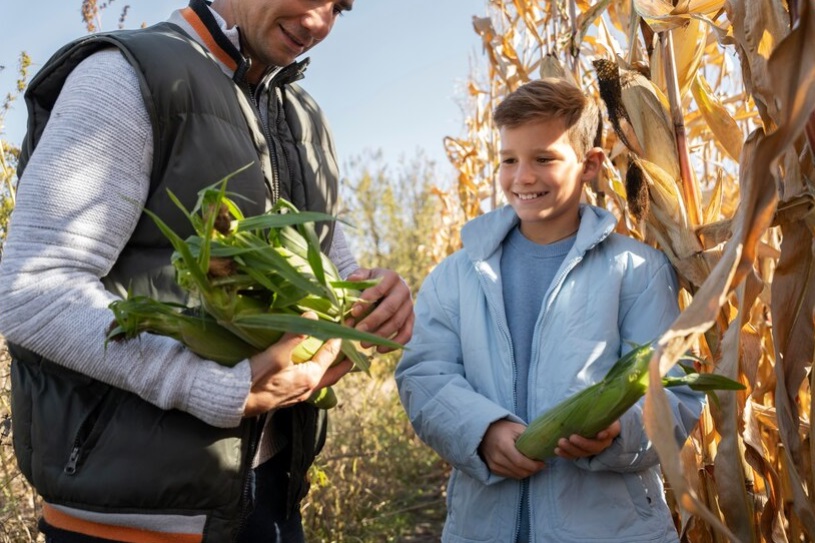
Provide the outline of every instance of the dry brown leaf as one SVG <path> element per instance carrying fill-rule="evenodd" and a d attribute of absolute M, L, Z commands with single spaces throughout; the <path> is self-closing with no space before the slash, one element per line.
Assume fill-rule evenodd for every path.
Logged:
<path fill-rule="evenodd" d="M 745 490 L 744 482 L 747 478 L 743 468 L 739 430 L 740 424 L 737 391 L 722 391 L 717 393 L 719 409 L 710 408 L 716 423 L 716 428 L 721 436 L 715 461 L 716 485 L 719 505 L 727 525 L 741 541 L 752 541 L 752 521 L 751 502 Z M 737 381 L 739 377 L 740 342 L 742 326 L 749 317 L 749 309 L 754 303 L 757 292 L 752 291 L 748 293 L 744 283 L 738 288 L 739 296 L 739 317 L 734 320 L 724 335 L 721 345 L 722 356 L 716 367 L 716 373 Z"/>
<path fill-rule="evenodd" d="M 565 69 L 556 55 L 552 54 L 547 54 L 543 59 L 540 66 L 540 76 L 542 79 L 548 77 L 564 79 L 576 85 L 578 85 L 571 73 Z"/>
<path fill-rule="evenodd" d="M 708 127 L 713 133 L 722 147 L 732 159 L 738 160 L 740 155 L 744 139 L 740 128 L 727 110 L 715 96 L 703 75 L 699 73 L 693 82 L 691 89 L 696 103 Z"/>
<path fill-rule="evenodd" d="M 673 426 L 663 422 L 674 417 L 660 378 L 659 367 L 661 366 L 660 359 L 665 356 L 661 347 L 655 353 L 649 365 L 649 385 L 646 393 L 643 411 L 643 415 L 646 431 L 658 453 L 663 473 L 667 479 L 681 508 L 704 519 L 711 526 L 734 542 L 740 541 L 699 499 L 684 477 L 680 457 L 680 451 L 673 432 Z"/>
<path fill-rule="evenodd" d="M 690 0 L 687 10 L 688 13 L 693 13 L 710 14 L 715 13 L 723 9 L 726 0 Z"/>
<path fill-rule="evenodd" d="M 595 5 L 587 9 L 581 9 L 582 13 L 579 15 L 577 23 L 577 32 L 572 38 L 572 44 L 573 50 L 579 50 L 579 49 L 584 37 L 589 29 L 607 8 L 611 0 L 599 0 Z"/>
<path fill-rule="evenodd" d="M 721 169 L 718 169 L 715 184 L 711 192 L 708 197 L 708 203 L 704 211 L 704 224 L 716 223 L 721 217 L 721 213 L 722 203 L 724 199 L 724 192 L 723 187 L 724 181 L 724 177 Z"/>
<path fill-rule="evenodd" d="M 767 69 L 767 63 L 771 52 L 788 32 L 788 17 L 781 2 L 777 0 L 758 2 L 754 0 L 728 0 L 725 5 L 726 11 L 733 28 L 733 38 L 740 54 L 745 83 L 761 114 L 765 123 L 779 123 L 779 113 L 772 90 L 773 80 Z"/>
<path fill-rule="evenodd" d="M 647 79 L 640 73 L 633 71 L 623 71 L 620 78 L 622 103 L 642 150 L 641 157 L 657 165 L 668 173 L 673 179 L 680 179 L 679 162 L 675 137 L 671 121 L 663 104 L 662 93 Z"/>
<path fill-rule="evenodd" d="M 776 349 L 776 373 L 778 381 L 776 393 L 776 404 L 778 412 L 779 431 L 787 453 L 800 474 L 805 473 L 801 455 L 798 422 L 799 417 L 796 397 L 800 386 L 812 362 L 815 351 L 815 329 L 812 316 L 815 309 L 815 259 L 812 233 L 802 221 L 782 224 L 783 238 L 781 249 L 781 258 L 775 271 L 772 287 L 773 336 Z M 801 478 L 799 474 L 792 474 L 796 497 L 796 512 L 810 536 L 815 538 L 815 512 L 804 496 L 803 488 L 797 488 L 804 482 L 794 480 Z"/>
<path fill-rule="evenodd" d="M 648 24 L 655 32 L 661 32 L 681 26 L 687 21 L 687 16 L 674 15 L 674 7 L 672 3 L 667 0 L 634 0 L 634 4 L 636 11 Z"/>
<path fill-rule="evenodd" d="M 674 57 L 680 92 L 680 99 L 686 95 L 701 65 L 707 42 L 708 28 L 702 21 L 694 18 L 688 18 L 687 24 L 675 28 L 670 31 L 673 37 Z M 656 48 L 653 55 L 651 71 L 654 84 L 665 94 L 667 87 L 664 64 L 663 48 Z"/>
<path fill-rule="evenodd" d="M 733 235 L 726 245 L 721 259 L 695 294 L 691 305 L 686 308 L 662 337 L 660 342 L 665 345 L 666 354 L 659 372 L 666 373 L 690 346 L 693 338 L 705 333 L 716 321 L 720 308 L 726 303 L 729 292 L 752 270 L 758 238 L 764 233 L 771 222 L 776 200 L 774 185 L 762 177 L 756 177 L 751 167 L 743 167 L 741 171 L 742 183 L 741 195 L 743 199 L 732 222 Z M 757 146 L 764 141 L 762 131 L 757 130 L 747 139 L 742 155 L 742 162 L 748 166 L 753 165 Z"/>

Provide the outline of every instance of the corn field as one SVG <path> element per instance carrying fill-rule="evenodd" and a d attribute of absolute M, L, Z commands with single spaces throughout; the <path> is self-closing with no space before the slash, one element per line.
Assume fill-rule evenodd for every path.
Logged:
<path fill-rule="evenodd" d="M 651 363 L 651 380 L 645 406 L 645 427 L 660 455 L 669 498 L 683 541 L 698 543 L 729 541 L 778 543 L 815 540 L 815 444 L 811 434 L 815 291 L 815 201 L 815 8 L 810 0 L 562 0 L 549 2 L 528 0 L 487 0 L 488 16 L 472 20 L 489 62 L 486 72 L 472 75 L 468 86 L 470 107 L 465 136 L 445 139 L 446 152 L 459 173 L 454 186 L 435 188 L 444 205 L 445 228 L 439 231 L 433 247 L 437 261 L 461 246 L 457 232 L 465 221 L 503 203 L 495 184 L 498 163 L 497 133 L 492 126 L 491 111 L 507 93 L 533 78 L 568 77 L 597 99 L 608 120 L 600 142 L 607 155 L 602 177 L 585 191 L 585 200 L 613 211 L 619 219 L 618 231 L 663 249 L 676 269 L 681 283 L 682 314 L 662 337 Z M 706 409 L 696 432 L 681 450 L 662 421 L 671 416 L 659 378 L 690 348 L 712 361 L 710 370 L 737 380 L 747 387 L 745 391 L 721 393 Z"/>
<path fill-rule="evenodd" d="M 460 247 L 459 228 L 468 220 L 503 203 L 497 186 L 498 140 L 490 114 L 505 95 L 527 81 L 542 77 L 568 77 L 597 99 L 607 117 L 599 143 L 607 153 L 603 174 L 585 193 L 585 200 L 616 213 L 619 232 L 659 247 L 667 254 L 680 277 L 682 314 L 660 340 L 651 364 L 651 379 L 644 412 L 647 431 L 659 451 L 668 495 L 683 542 L 701 543 L 733 541 L 775 543 L 815 541 L 815 442 L 812 438 L 812 365 L 815 349 L 815 7 L 810 0 L 485 0 L 486 14 L 473 19 L 474 30 L 482 37 L 485 68 L 473 73 L 468 84 L 467 118 L 463 136 L 446 138 L 444 145 L 456 172 L 455 183 L 434 188 L 443 205 L 442 225 L 426 248 L 437 262 Z M 744 383 L 745 391 L 717 393 L 718 401 L 709 404 L 693 437 L 680 449 L 660 421 L 670 416 L 660 379 L 688 349 L 711 361 L 710 370 Z M 28 488 L 4 496 L 4 503 L 26 509 L 33 501 Z M 4 162 L 0 171 L 8 199 L 14 202 L 10 165 Z M 93 22 L 96 2 L 82 2 Z M 14 510 L 2 511 L 9 527 Z M 4 148 L 0 159 L 14 156 Z"/>

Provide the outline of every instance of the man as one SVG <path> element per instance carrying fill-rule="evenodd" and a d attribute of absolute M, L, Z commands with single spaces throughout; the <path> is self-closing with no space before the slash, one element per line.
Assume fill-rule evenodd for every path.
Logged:
<path fill-rule="evenodd" d="M 350 369 L 349 361 L 330 367 L 339 345 L 331 340 L 309 362 L 293 365 L 289 354 L 303 338 L 288 335 L 268 349 L 230 369 L 197 357 L 171 338 L 143 334 L 138 341 L 105 344 L 105 332 L 112 319 L 108 304 L 128 291 L 183 303 L 187 300 L 172 278 L 171 247 L 141 209 L 151 209 L 184 238 L 190 225 L 167 196 L 170 190 L 190 209 L 200 189 L 249 164 L 228 183 L 247 215 L 261 213 L 282 196 L 302 209 L 336 212 L 337 176 L 333 142 L 318 106 L 297 84 L 308 62 L 294 60 L 328 36 L 338 16 L 352 8 L 352 0 L 192 0 L 189 6 L 172 14 L 168 21 L 146 29 L 89 36 L 65 46 L 39 72 L 26 92 L 30 121 L 20 160 L 18 198 L 0 266 L 0 330 L 8 340 L 13 359 L 13 405 L 15 449 L 21 469 L 45 500 L 41 528 L 49 542 L 149 541 L 218 542 L 303 541 L 298 504 L 308 490 L 305 474 L 324 438 L 323 413 L 303 401 L 319 388 L 333 384 Z M 409 289 L 394 271 L 358 269 L 338 226 L 325 226 L 321 233 L 322 246 L 347 279 L 382 278 L 361 296 L 376 307 L 356 327 L 404 343 L 412 336 L 413 316 Z"/>

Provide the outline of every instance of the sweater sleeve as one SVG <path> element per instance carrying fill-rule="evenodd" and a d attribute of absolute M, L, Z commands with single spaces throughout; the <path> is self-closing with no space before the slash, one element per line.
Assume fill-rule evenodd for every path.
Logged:
<path fill-rule="evenodd" d="M 100 279 L 110 271 L 135 228 L 147 196 L 153 154 L 151 125 L 141 96 L 137 73 L 117 50 L 105 50 L 83 61 L 69 76 L 39 142 L 19 182 L 16 207 L 12 216 L 0 266 L 0 330 L 8 341 L 23 346 L 59 364 L 135 394 L 163 409 L 179 408 L 214 426 L 228 427 L 238 425 L 250 387 L 251 373 L 247 360 L 230 369 L 199 358 L 173 339 L 144 333 L 138 340 L 105 344 L 105 334 L 113 316 L 107 306 L 116 298 L 104 288 Z"/>
<path fill-rule="evenodd" d="M 341 224 L 337 223 L 334 229 L 334 234 L 329 251 L 329 258 L 337 267 L 341 277 L 345 279 L 353 272 L 359 268 L 359 265 L 351 252 Z"/>

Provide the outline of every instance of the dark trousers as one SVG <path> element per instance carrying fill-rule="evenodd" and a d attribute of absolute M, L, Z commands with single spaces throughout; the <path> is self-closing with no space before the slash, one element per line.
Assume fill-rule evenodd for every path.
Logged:
<path fill-rule="evenodd" d="M 286 511 L 286 501 L 288 486 L 289 455 L 285 453 L 288 449 L 255 469 L 254 483 L 255 487 L 255 506 L 248 518 L 238 538 L 237 543 L 304 543 L 305 539 L 299 510 L 287 518 Z M 40 526 L 41 531 L 46 534 L 46 543 L 120 543 L 104 539 L 91 537 L 75 533 L 62 531 L 46 525 L 42 520 Z"/>
<path fill-rule="evenodd" d="M 274 457 L 255 469 L 255 506 L 238 538 L 237 543 L 304 543 L 305 538 L 299 509 L 286 518 L 286 501 L 288 493 L 290 457 L 289 446 Z"/>

